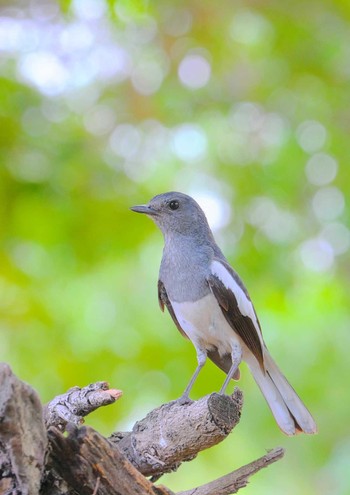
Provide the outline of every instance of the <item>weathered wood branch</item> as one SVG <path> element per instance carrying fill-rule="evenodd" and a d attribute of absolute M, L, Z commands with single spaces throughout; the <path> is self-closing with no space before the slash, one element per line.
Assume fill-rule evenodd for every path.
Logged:
<path fill-rule="evenodd" d="M 158 477 L 162 474 L 178 468 L 181 462 L 192 459 L 202 450 L 222 441 L 239 421 L 242 404 L 242 393 L 237 389 L 232 397 L 214 394 L 182 406 L 176 401 L 160 406 L 136 424 L 131 432 L 114 434 L 108 440 L 89 427 L 77 428 L 84 416 L 98 407 L 114 402 L 120 395 L 120 391 L 110 390 L 104 381 L 81 388 L 75 387 L 43 407 L 34 391 L 15 376 L 7 365 L 0 365 L 0 495 L 132 495 L 175 495 L 164 486 L 156 486 L 143 475 Z M 277 449 L 248 465 L 215 481 L 189 491 L 182 492 L 177 495 L 227 495 L 246 485 L 248 478 L 257 471 L 282 457 L 283 451 Z M 65 426 L 69 436 L 61 434 Z M 45 428 L 44 418 L 49 430 Z"/>
<path fill-rule="evenodd" d="M 177 469 L 181 462 L 191 460 L 201 451 L 211 447 L 222 441 L 239 422 L 243 399 L 241 391 L 237 388 L 232 397 L 214 393 L 199 400 L 185 404 L 180 404 L 176 401 L 165 404 L 153 410 L 143 419 L 135 424 L 132 431 L 120 437 L 118 433 L 114 434 L 110 439 L 121 450 L 137 469 L 146 476 L 157 476 Z"/>
<path fill-rule="evenodd" d="M 68 485 L 81 495 L 92 495 L 98 479 L 98 495 L 172 495 L 171 491 L 161 486 L 157 487 L 143 476 L 126 458 L 117 448 L 113 448 L 110 442 L 91 428 L 84 426 L 79 429 L 75 427 L 71 428 L 68 437 L 63 436 L 61 432 L 54 428 L 50 428 L 48 432 L 50 448 L 49 463 Z"/>
<path fill-rule="evenodd" d="M 122 396 L 122 390 L 110 389 L 107 382 L 97 382 L 82 388 L 76 386 L 71 388 L 64 394 L 57 396 L 46 405 L 44 407 L 44 417 L 46 427 L 55 426 L 63 431 L 68 423 L 72 423 L 78 426 L 84 422 L 84 417 L 98 408 L 102 406 L 110 405 Z"/>
<path fill-rule="evenodd" d="M 236 493 L 241 488 L 245 487 L 248 483 L 251 476 L 264 468 L 280 459 L 284 456 L 284 448 L 279 447 L 270 451 L 265 455 L 258 459 L 214 481 L 190 490 L 180 492 L 176 495 L 228 495 Z"/>

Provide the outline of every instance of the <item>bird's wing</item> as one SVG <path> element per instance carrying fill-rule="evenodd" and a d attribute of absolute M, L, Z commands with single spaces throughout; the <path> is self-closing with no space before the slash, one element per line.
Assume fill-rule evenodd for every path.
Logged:
<path fill-rule="evenodd" d="M 158 301 L 161 309 L 164 313 L 164 306 L 166 306 L 176 326 L 182 335 L 186 338 L 189 338 L 181 327 L 177 319 L 173 308 L 169 299 L 164 285 L 162 281 L 159 278 L 158 283 Z"/>
<path fill-rule="evenodd" d="M 246 289 L 238 276 L 227 262 L 215 258 L 212 262 L 210 268 L 211 272 L 207 280 L 211 290 L 221 308 L 223 315 L 231 327 L 240 337 L 256 358 L 264 371 L 264 344 L 260 325 L 253 306 Z"/>

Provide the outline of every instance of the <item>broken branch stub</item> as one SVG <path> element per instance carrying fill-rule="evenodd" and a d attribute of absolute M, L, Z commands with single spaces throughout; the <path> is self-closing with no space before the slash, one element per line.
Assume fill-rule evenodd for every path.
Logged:
<path fill-rule="evenodd" d="M 108 383 L 100 381 L 81 388 L 77 386 L 73 387 L 63 394 L 56 397 L 44 406 L 44 415 L 46 427 L 54 426 L 63 431 L 68 423 L 72 423 L 77 426 L 84 422 L 84 417 L 100 407 L 108 405 L 113 403 L 122 396 L 122 390 L 110 389 Z"/>
<path fill-rule="evenodd" d="M 191 460 L 201 451 L 211 447 L 222 441 L 232 430 L 239 421 L 243 400 L 242 392 L 236 388 L 232 396 L 226 396 L 215 393 L 193 402 L 186 404 L 181 404 L 177 401 L 170 402 L 159 407 L 150 412 L 145 418 L 137 422 L 131 432 L 121 435 L 117 433 L 109 438 L 126 456 L 138 470 L 146 476 L 157 476 L 177 469 L 181 462 Z"/>

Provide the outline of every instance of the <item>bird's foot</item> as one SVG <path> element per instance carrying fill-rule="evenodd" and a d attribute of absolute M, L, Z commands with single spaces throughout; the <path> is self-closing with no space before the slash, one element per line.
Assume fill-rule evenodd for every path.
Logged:
<path fill-rule="evenodd" d="M 190 404 L 194 401 L 191 399 L 190 399 L 188 395 L 184 394 L 179 398 L 175 401 L 180 405 L 185 405 Z"/>

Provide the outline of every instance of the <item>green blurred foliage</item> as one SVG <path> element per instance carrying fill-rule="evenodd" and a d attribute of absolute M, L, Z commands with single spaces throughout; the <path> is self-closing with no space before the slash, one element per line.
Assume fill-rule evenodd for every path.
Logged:
<path fill-rule="evenodd" d="M 0 195 L 0 294 L 0 356 L 20 377 L 35 386 L 44 402 L 72 386 L 106 379 L 125 394 L 118 404 L 96 412 L 86 421 L 105 434 L 129 427 L 153 407 L 180 396 L 196 364 L 194 349 L 178 333 L 169 316 L 159 312 L 155 289 L 163 239 L 152 223 L 131 213 L 128 208 L 166 190 L 180 190 L 199 197 L 215 227 L 215 234 L 226 255 L 244 279 L 254 301 L 270 350 L 317 419 L 320 433 L 314 437 L 286 438 L 280 433 L 260 393 L 244 364 L 240 385 L 246 397 L 241 424 L 228 440 L 161 480 L 175 490 L 188 488 L 215 478 L 261 455 L 266 448 L 282 445 L 287 449 L 286 459 L 257 476 L 245 490 L 245 494 L 346 494 L 350 492 L 348 412 L 350 408 L 349 311 L 349 173 L 350 89 L 349 85 L 350 7 L 348 2 L 207 1 L 196 0 L 169 2 L 78 0 L 55 3 L 51 0 L 19 1 L 0 3 Z M 224 376 L 209 362 L 194 387 L 194 398 L 219 389 Z"/>

